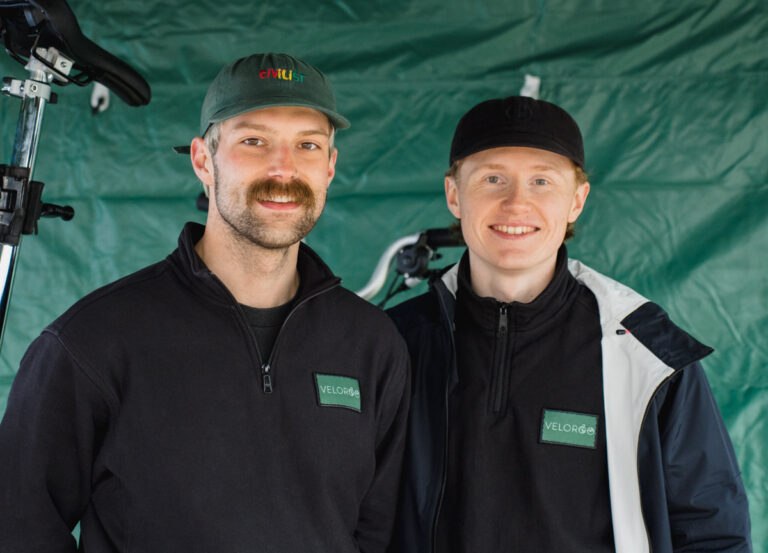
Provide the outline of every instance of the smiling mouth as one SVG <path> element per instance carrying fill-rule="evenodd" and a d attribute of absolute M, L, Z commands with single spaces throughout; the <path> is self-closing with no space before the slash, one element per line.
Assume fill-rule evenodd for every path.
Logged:
<path fill-rule="evenodd" d="M 266 197 L 257 199 L 257 202 L 264 208 L 273 211 L 288 211 L 292 212 L 302 206 L 303 204 L 296 199 L 290 196 L 268 196 Z"/>
<path fill-rule="evenodd" d="M 534 232 L 539 229 L 537 227 L 529 226 L 518 226 L 496 225 L 491 225 L 490 228 L 496 231 L 509 235 L 514 235 L 516 236 L 529 234 Z"/>
<path fill-rule="evenodd" d="M 261 202 L 275 203 L 286 204 L 293 203 L 297 203 L 296 199 L 290 196 L 276 196 L 260 198 L 257 200 Z"/>

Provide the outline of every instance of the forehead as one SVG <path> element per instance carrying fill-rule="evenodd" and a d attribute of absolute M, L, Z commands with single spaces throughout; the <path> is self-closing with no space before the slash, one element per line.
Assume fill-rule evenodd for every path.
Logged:
<path fill-rule="evenodd" d="M 268 132 L 286 132 L 315 133 L 329 136 L 331 131 L 331 124 L 326 115 L 316 109 L 298 106 L 276 106 L 253 110 L 233 117 L 222 122 L 222 131 L 233 131 L 252 128 Z"/>
<path fill-rule="evenodd" d="M 501 170 L 525 170 L 552 171 L 566 174 L 574 172 L 574 163 L 565 156 L 546 150 L 534 148 L 516 147 L 502 147 L 485 150 L 469 155 L 461 161 L 460 173 L 466 175 L 485 168 L 493 168 Z"/>

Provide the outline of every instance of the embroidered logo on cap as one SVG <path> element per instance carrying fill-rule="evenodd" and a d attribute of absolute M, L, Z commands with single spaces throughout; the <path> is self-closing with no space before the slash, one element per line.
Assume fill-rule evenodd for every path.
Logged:
<path fill-rule="evenodd" d="M 315 373 L 315 379 L 318 402 L 320 406 L 332 406 L 346 408 L 361 412 L 361 394 L 358 380 L 350 377 L 335 375 Z"/>
<path fill-rule="evenodd" d="M 596 443 L 598 424 L 598 416 L 571 412 L 544 409 L 543 413 L 540 439 L 541 443 L 548 443 L 596 449 Z"/>
<path fill-rule="evenodd" d="M 276 79 L 300 82 L 303 82 L 305 75 L 291 70 L 279 68 L 268 68 L 259 72 L 259 77 L 262 79 Z"/>

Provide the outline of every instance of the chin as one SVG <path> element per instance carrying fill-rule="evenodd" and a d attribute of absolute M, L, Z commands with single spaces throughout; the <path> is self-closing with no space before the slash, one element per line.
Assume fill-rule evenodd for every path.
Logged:
<path fill-rule="evenodd" d="M 490 262 L 497 270 L 505 272 L 524 272 L 539 266 L 547 260 L 538 256 L 529 254 L 509 253 L 492 256 L 488 258 Z"/>

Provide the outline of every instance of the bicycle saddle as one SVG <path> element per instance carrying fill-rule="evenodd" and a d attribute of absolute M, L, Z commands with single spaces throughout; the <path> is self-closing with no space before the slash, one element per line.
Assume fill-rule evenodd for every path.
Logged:
<path fill-rule="evenodd" d="M 130 106 L 148 105 L 151 97 L 150 87 L 141 75 L 126 63 L 100 47 L 83 35 L 73 12 L 64 0 L 0 0 L 0 39 L 13 57 L 24 64 L 36 47 L 53 47 L 73 61 L 74 67 L 81 73 L 68 80 L 83 86 L 93 80 L 102 83 Z"/>

